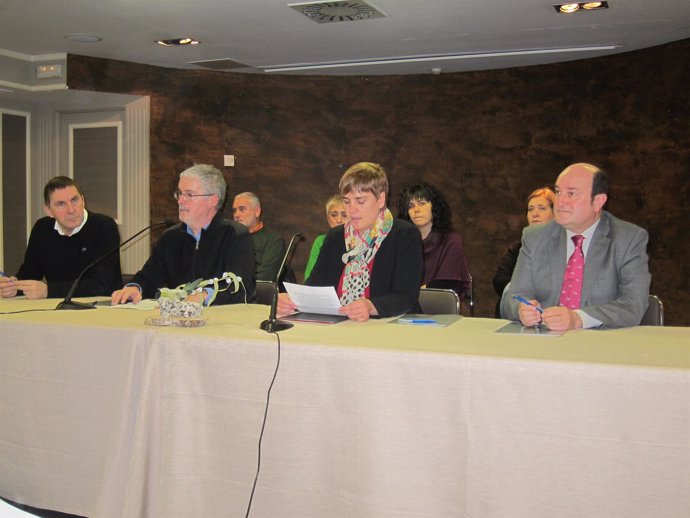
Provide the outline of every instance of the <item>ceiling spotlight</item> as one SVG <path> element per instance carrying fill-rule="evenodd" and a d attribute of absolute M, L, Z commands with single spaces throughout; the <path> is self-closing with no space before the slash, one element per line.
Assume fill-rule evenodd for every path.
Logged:
<path fill-rule="evenodd" d="M 163 40 L 158 40 L 155 42 L 163 46 L 173 46 L 196 45 L 201 43 L 201 42 L 190 37 L 184 37 L 180 38 Z"/>
<path fill-rule="evenodd" d="M 70 41 L 80 43 L 96 43 L 102 41 L 101 37 L 94 35 L 86 34 L 74 33 L 63 36 Z"/>
<path fill-rule="evenodd" d="M 559 12 L 566 13 L 571 13 L 575 12 L 580 9 L 580 5 L 577 3 L 571 3 L 569 4 L 563 4 L 559 6 L 555 6 Z"/>
<path fill-rule="evenodd" d="M 559 13 L 573 13 L 582 10 L 589 10 L 608 9 L 608 1 L 602 1 L 600 2 L 584 2 L 576 3 L 558 4 L 554 5 L 555 10 Z"/>

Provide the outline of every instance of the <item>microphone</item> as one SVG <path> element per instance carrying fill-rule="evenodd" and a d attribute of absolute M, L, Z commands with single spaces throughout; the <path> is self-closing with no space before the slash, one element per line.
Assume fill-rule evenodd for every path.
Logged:
<path fill-rule="evenodd" d="M 272 333 L 285 330 L 293 327 L 293 323 L 277 319 L 277 306 L 278 292 L 273 299 L 271 305 L 268 319 L 260 323 L 260 328 L 268 333 Z M 290 256 L 295 244 L 302 236 L 302 234 L 298 232 L 292 236 L 286 252 L 284 256 L 275 280 L 276 286 L 279 286 L 279 282 L 285 268 L 289 256 Z"/>
<path fill-rule="evenodd" d="M 81 280 L 86 273 L 93 267 L 104 260 L 143 233 L 156 227 L 163 226 L 169 227 L 175 224 L 175 221 L 166 218 L 165 220 L 149 225 L 132 236 L 104 255 L 98 258 L 84 268 L 72 285 L 65 298 L 56 306 L 55 310 L 68 310 L 95 309 L 97 303 L 81 303 L 72 300 Z"/>

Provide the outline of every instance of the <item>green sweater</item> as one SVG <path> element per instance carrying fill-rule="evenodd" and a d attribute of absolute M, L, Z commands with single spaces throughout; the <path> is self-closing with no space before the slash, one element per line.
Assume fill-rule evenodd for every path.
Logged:
<path fill-rule="evenodd" d="M 311 249 L 309 258 L 305 269 L 304 278 L 305 282 L 309 276 L 317 260 L 322 246 L 326 235 L 323 234 L 316 237 L 314 241 Z"/>
<path fill-rule="evenodd" d="M 277 234 L 270 232 L 263 227 L 259 230 L 251 234 L 254 248 L 256 265 L 255 276 L 256 280 L 263 280 L 275 282 L 279 268 L 286 251 L 285 241 Z"/>

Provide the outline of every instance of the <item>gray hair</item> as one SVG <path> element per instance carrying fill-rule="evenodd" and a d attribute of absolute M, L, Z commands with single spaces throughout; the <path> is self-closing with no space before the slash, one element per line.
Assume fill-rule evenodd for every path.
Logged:
<path fill-rule="evenodd" d="M 216 209 L 220 209 L 225 201 L 227 186 L 226 182 L 220 170 L 213 166 L 208 164 L 196 164 L 181 172 L 179 177 L 196 177 L 201 181 L 205 194 L 215 194 L 219 197 Z"/>
<path fill-rule="evenodd" d="M 252 207 L 256 208 L 257 207 L 261 207 L 261 204 L 259 199 L 258 196 L 251 192 L 245 192 L 238 194 L 235 196 L 235 200 L 236 199 L 240 197 L 245 197 L 249 199 L 252 206 Z"/>

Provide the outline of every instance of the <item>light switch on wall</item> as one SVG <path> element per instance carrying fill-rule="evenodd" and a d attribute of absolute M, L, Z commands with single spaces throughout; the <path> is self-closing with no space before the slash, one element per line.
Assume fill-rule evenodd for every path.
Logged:
<path fill-rule="evenodd" d="M 234 167 L 235 163 L 235 156 L 233 155 L 224 155 L 224 166 L 227 167 Z"/>

